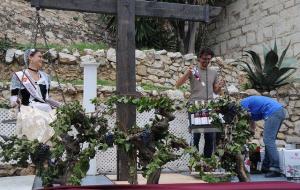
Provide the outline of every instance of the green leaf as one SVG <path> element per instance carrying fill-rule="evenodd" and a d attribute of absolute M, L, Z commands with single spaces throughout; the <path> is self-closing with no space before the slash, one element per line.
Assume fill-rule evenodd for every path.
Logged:
<path fill-rule="evenodd" d="M 272 74 L 270 73 L 274 70 L 273 69 L 276 65 L 278 61 L 278 55 L 272 50 L 271 50 L 267 53 L 263 72 L 267 74 L 266 75 Z"/>
<path fill-rule="evenodd" d="M 252 63 L 253 63 L 255 67 L 258 72 L 262 72 L 262 66 L 260 58 L 256 52 L 250 50 L 248 51 L 244 51 L 249 54 L 250 54 L 250 59 L 251 57 Z"/>
<path fill-rule="evenodd" d="M 282 63 L 279 68 L 281 69 L 284 68 L 289 68 L 298 69 L 299 67 L 298 60 L 294 58 L 286 58 L 284 59 L 283 59 Z"/>
<path fill-rule="evenodd" d="M 291 40 L 288 45 L 284 51 L 283 52 L 281 56 L 280 57 L 277 67 L 280 68 L 285 56 L 288 49 L 291 43 Z"/>

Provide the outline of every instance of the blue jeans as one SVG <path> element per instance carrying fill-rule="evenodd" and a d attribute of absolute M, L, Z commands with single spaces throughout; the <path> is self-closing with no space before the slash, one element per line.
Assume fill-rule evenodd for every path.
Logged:
<path fill-rule="evenodd" d="M 263 139 L 265 146 L 265 155 L 262 166 L 264 169 L 268 169 L 272 171 L 280 172 L 279 161 L 279 155 L 276 144 L 276 139 L 277 135 L 282 123 L 285 118 L 285 112 L 284 108 L 280 108 L 282 109 L 276 111 L 269 116 L 265 120 L 263 135 Z"/>

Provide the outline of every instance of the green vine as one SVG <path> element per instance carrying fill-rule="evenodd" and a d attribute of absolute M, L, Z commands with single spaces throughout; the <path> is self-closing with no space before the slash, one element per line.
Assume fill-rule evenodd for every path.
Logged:
<path fill-rule="evenodd" d="M 210 110 L 210 116 L 212 119 L 211 126 L 218 127 L 221 131 L 221 135 L 222 137 L 218 145 L 215 155 L 213 155 L 211 159 L 206 159 L 192 151 L 188 152 L 192 155 L 190 166 L 195 168 L 200 174 L 200 175 L 204 176 L 205 168 L 210 168 L 210 172 L 220 167 L 233 174 L 233 175 L 237 175 L 240 181 L 248 181 L 249 179 L 246 173 L 244 166 L 244 155 L 246 145 L 251 150 L 255 149 L 255 145 L 249 143 L 249 142 L 253 135 L 253 133 L 250 129 L 249 125 L 250 121 L 250 117 L 248 113 L 236 102 L 233 101 L 228 97 L 200 104 L 195 105 L 191 105 L 188 109 L 189 112 L 194 113 L 198 112 L 204 109 Z M 223 116 L 220 119 L 220 113 Z"/>

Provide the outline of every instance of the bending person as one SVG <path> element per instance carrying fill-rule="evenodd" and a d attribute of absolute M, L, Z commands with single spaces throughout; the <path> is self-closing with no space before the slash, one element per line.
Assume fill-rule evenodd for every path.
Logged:
<path fill-rule="evenodd" d="M 279 161 L 279 154 L 276 145 L 276 139 L 277 135 L 282 123 L 285 118 L 285 111 L 282 105 L 273 99 L 268 97 L 262 96 L 250 96 L 241 100 L 241 106 L 251 114 L 251 118 L 252 120 L 251 125 L 251 129 L 254 130 L 255 128 L 255 121 L 264 120 L 263 141 L 265 145 L 265 155 L 262 166 L 262 172 L 266 172 L 265 177 L 277 177 L 281 176 L 280 172 Z"/>

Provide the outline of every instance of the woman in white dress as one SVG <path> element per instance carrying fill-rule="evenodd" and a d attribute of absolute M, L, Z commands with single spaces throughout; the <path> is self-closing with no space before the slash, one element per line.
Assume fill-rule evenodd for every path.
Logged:
<path fill-rule="evenodd" d="M 11 86 L 11 103 L 12 107 L 15 107 L 21 105 L 29 106 L 40 109 L 40 110 L 48 112 L 52 110 L 52 107 L 47 103 L 47 99 L 49 99 L 50 78 L 45 72 L 41 71 L 43 64 L 42 52 L 36 49 L 25 50 L 24 57 L 24 61 L 28 68 L 24 70 L 14 73 L 12 77 Z"/>
<path fill-rule="evenodd" d="M 17 117 L 16 136 L 21 137 L 26 136 L 30 140 L 36 139 L 40 142 L 45 143 L 53 136 L 54 130 L 49 125 L 55 118 L 55 112 L 54 108 L 60 105 L 58 102 L 49 99 L 50 79 L 48 75 L 45 72 L 41 71 L 43 64 L 43 56 L 41 51 L 36 49 L 25 50 L 24 57 L 24 61 L 27 69 L 14 73 L 12 77 L 11 86 L 11 107 L 20 107 L 20 109 Z M 52 102 L 56 102 L 55 106 Z"/>

